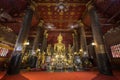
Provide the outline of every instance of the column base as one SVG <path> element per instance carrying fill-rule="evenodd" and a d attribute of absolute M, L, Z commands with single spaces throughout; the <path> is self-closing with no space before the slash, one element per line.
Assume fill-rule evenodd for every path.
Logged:
<path fill-rule="evenodd" d="M 101 74 L 108 75 L 112 76 L 113 75 L 110 63 L 108 58 L 106 54 L 107 53 L 97 53 L 96 55 L 97 59 L 97 63 L 99 71 Z"/>
<path fill-rule="evenodd" d="M 37 58 L 37 57 L 32 55 L 29 60 L 28 62 L 31 69 L 32 68 L 36 68 Z"/>
<path fill-rule="evenodd" d="M 8 70 L 7 69 L 7 74 L 10 75 L 18 74 L 20 72 L 20 68 L 21 58 L 21 53 L 17 53 L 13 55 L 9 63 Z"/>

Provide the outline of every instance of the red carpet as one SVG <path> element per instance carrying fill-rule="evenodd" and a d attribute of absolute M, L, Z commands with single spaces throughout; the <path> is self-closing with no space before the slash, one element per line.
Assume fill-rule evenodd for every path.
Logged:
<path fill-rule="evenodd" d="M 97 72 L 91 71 L 93 72 L 90 71 L 88 72 L 21 72 L 21 73 L 17 75 L 13 75 L 11 76 L 5 75 L 3 76 L 1 74 L 0 75 L 1 76 L 2 76 L 2 78 L 0 77 L 2 79 L 0 79 L 1 80 L 120 80 L 120 72 L 114 72 L 114 76 L 108 76 L 100 74 Z"/>
<path fill-rule="evenodd" d="M 5 74 L 5 72 L 0 72 L 0 80 Z"/>

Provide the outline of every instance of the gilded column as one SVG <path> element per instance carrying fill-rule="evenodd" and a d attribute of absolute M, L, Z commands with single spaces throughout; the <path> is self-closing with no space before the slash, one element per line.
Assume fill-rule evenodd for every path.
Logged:
<path fill-rule="evenodd" d="M 9 64 L 7 72 L 7 74 L 11 74 L 9 75 L 14 74 L 18 74 L 20 70 L 21 56 L 23 52 L 24 44 L 25 41 L 27 40 L 29 29 L 31 25 L 32 18 L 33 14 L 33 10 L 30 8 L 29 7 L 26 11 L 26 12 L 23 22 L 22 26 L 18 35 L 18 38 L 17 38 L 13 53 L 12 54 Z"/>
<path fill-rule="evenodd" d="M 75 48 L 76 44 L 75 46 L 75 37 L 74 33 L 72 33 L 73 39 L 73 44 L 72 49 L 73 47 L 73 51 L 74 53 L 76 49 Z"/>
<path fill-rule="evenodd" d="M 79 51 L 78 42 L 78 35 L 76 30 L 74 30 L 73 38 L 74 40 L 73 39 L 74 43 L 74 51 L 77 52 Z"/>
<path fill-rule="evenodd" d="M 80 42 L 81 45 L 81 49 L 83 53 L 84 54 L 88 54 L 87 47 L 86 37 L 84 27 L 84 25 L 81 20 L 79 21 L 78 22 L 78 23 L 80 27 L 81 31 L 79 32 L 81 32 L 80 37 L 81 41 L 80 39 L 81 43 Z"/>
<path fill-rule="evenodd" d="M 47 46 L 47 40 L 48 34 L 46 29 L 44 32 L 44 33 L 42 46 L 42 51 L 44 51 L 45 53 Z"/>
<path fill-rule="evenodd" d="M 40 33 L 43 25 L 43 21 L 41 20 L 38 25 L 37 28 L 37 33 L 33 43 L 32 52 L 31 62 L 30 66 L 31 68 L 35 68 L 36 66 L 37 61 L 38 59 L 37 54 L 38 56 L 37 52 L 39 51 L 36 51 L 40 48 L 39 47 Z"/>
<path fill-rule="evenodd" d="M 106 54 L 104 43 L 103 37 L 100 24 L 98 20 L 98 17 L 94 8 L 92 4 L 91 3 L 90 1 L 87 5 L 88 10 L 90 17 L 91 21 L 91 25 L 92 29 L 93 37 L 95 44 L 95 48 L 97 61 L 98 67 L 100 73 L 108 75 L 112 75 L 112 72 L 110 67 L 110 63 L 108 58 Z"/>
<path fill-rule="evenodd" d="M 38 48 L 39 40 L 40 39 L 40 35 L 42 28 L 43 24 L 43 20 L 41 20 L 38 25 L 37 29 L 37 33 L 33 43 L 33 48 L 32 46 L 33 55 L 35 53 Z"/>

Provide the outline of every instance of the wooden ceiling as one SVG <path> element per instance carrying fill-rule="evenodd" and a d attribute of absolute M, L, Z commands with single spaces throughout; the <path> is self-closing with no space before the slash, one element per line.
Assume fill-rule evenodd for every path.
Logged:
<path fill-rule="evenodd" d="M 38 4 L 37 11 L 40 17 L 43 18 L 44 22 L 45 21 L 47 27 L 48 25 L 54 27 L 52 28 L 63 29 L 67 29 L 71 27 L 73 25 L 80 19 L 83 14 L 83 13 L 85 10 L 86 6 L 85 6 L 87 2 L 89 0 L 86 0 L 86 2 L 83 2 L 79 0 L 65 0 L 63 3 L 67 4 L 65 5 L 68 6 L 67 11 L 62 12 L 58 12 L 55 8 L 58 6 L 56 5 L 60 3 L 55 1 L 57 0 L 47 0 L 45 1 L 41 0 L 37 2 Z"/>
<path fill-rule="evenodd" d="M 33 21 L 33 26 L 36 26 L 38 22 L 37 20 L 40 20 L 37 18 L 42 18 L 45 22 L 46 26 L 50 25 L 54 27 L 55 28 L 60 29 L 64 29 L 71 28 L 71 25 L 75 25 L 76 21 L 82 18 L 86 8 L 86 6 L 85 6 L 89 0 L 34 0 L 38 6 L 36 9 L 36 11 L 38 14 L 34 16 Z M 12 18 L 11 20 L 7 22 L 5 20 L 5 23 L 11 26 L 15 32 L 17 32 L 20 30 L 14 29 L 14 27 L 19 29 L 21 22 L 22 24 L 24 13 L 29 3 L 29 0 L 28 1 L 26 0 L 1 0 L 0 3 L 0 9 L 3 9 L 6 13 L 10 14 Z M 102 19 L 103 21 L 108 23 L 111 22 L 116 21 L 112 19 L 120 20 L 119 12 L 120 14 L 120 0 L 95 0 L 95 6 L 97 7 L 98 13 L 103 14 Z M 63 1 L 68 7 L 68 10 L 65 12 L 61 13 L 56 11 L 55 8 L 59 2 L 59 1 Z M 90 24 L 89 23 L 89 19 L 85 18 L 84 17 L 86 25 Z M 1 22 L 1 18 L 0 20 Z M 15 31 L 16 30 L 18 31 Z"/>
<path fill-rule="evenodd" d="M 38 6 L 36 7 L 36 11 L 34 12 L 38 13 L 33 17 L 32 26 L 36 26 L 38 23 L 39 17 L 41 20 L 41 18 L 45 21 L 45 25 L 48 29 L 49 27 L 50 26 L 56 29 L 56 28 L 59 29 L 66 29 L 71 28 L 72 25 L 76 25 L 75 24 L 82 16 L 86 8 L 86 6 L 85 6 L 89 0 L 34 0 L 34 1 Z M 12 20 L 10 22 L 9 20 L 10 24 L 10 25 L 13 29 L 14 30 L 15 30 L 14 27 L 12 27 L 17 25 L 15 24 L 18 24 L 17 27 L 19 28 L 20 25 L 19 24 L 20 23 L 23 21 L 22 19 L 24 15 L 24 10 L 26 9 L 29 2 L 28 2 L 25 0 L 11 0 L 13 1 L 9 0 L 1 0 L 0 8 L 3 9 L 12 16 Z M 56 10 L 55 9 L 59 3 L 59 1 L 64 1 L 62 2 L 66 4 L 67 7 L 68 5 L 67 11 L 63 12 L 59 12 Z M 17 31 L 14 32 L 20 31 L 18 30 L 17 30 Z M 15 21 L 16 23 L 14 23 Z M 9 23 L 8 24 L 9 26 Z"/>

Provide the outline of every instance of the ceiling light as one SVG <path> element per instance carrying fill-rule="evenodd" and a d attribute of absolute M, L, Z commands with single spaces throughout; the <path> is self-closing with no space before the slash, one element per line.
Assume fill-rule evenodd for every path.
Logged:
<path fill-rule="evenodd" d="M 29 45 L 30 44 L 29 41 L 27 41 L 23 44 L 25 45 Z"/>
<path fill-rule="evenodd" d="M 82 52 L 84 50 L 81 49 L 78 51 Z"/>
<path fill-rule="evenodd" d="M 95 43 L 94 42 L 91 43 L 94 47 Z"/>
<path fill-rule="evenodd" d="M 60 2 L 56 5 L 55 10 L 61 13 L 61 12 L 65 12 L 68 11 L 68 5 L 63 2 L 63 0 L 60 0 L 62 1 L 58 1 Z"/>
<path fill-rule="evenodd" d="M 47 27 L 51 29 L 52 28 L 50 25 Z"/>
<path fill-rule="evenodd" d="M 36 50 L 40 52 L 40 49 L 38 49 Z"/>
<path fill-rule="evenodd" d="M 73 24 L 71 27 L 72 28 L 74 28 Z"/>

